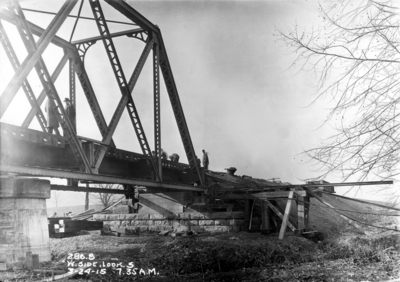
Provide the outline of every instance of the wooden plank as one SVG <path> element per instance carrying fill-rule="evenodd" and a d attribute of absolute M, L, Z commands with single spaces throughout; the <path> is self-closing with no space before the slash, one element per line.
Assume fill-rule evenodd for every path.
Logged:
<path fill-rule="evenodd" d="M 125 199 L 125 196 L 122 197 L 113 203 L 104 208 L 102 211 L 110 210 L 111 209 L 118 204 L 124 199 Z"/>
<path fill-rule="evenodd" d="M 74 219 L 81 216 L 86 215 L 90 213 L 96 212 L 95 211 L 95 209 L 91 209 L 80 213 L 73 216 L 72 215 L 72 219 Z"/>
<path fill-rule="evenodd" d="M 266 200 L 264 200 L 271 209 L 283 220 L 284 216 L 281 211 L 280 211 L 278 206 L 274 206 L 270 201 Z M 291 223 L 290 218 L 287 223 L 287 226 L 294 232 L 298 231 L 297 230 L 297 229 L 293 223 Z"/>
<path fill-rule="evenodd" d="M 254 201 L 253 199 L 250 213 L 249 222 L 249 231 L 251 231 L 252 225 L 253 214 L 254 210 L 255 200 Z"/>
<path fill-rule="evenodd" d="M 246 200 L 245 203 L 245 210 L 244 225 L 245 231 L 248 231 L 250 226 L 250 220 L 251 208 L 253 204 L 254 200 Z"/>
<path fill-rule="evenodd" d="M 298 223 L 294 222 L 289 216 L 288 221 L 294 228 L 293 232 L 297 232 L 298 230 L 297 224 Z M 278 205 L 276 204 L 275 206 L 278 211 L 280 211 L 281 214 L 284 215 L 284 209 L 283 209 Z M 277 202 L 275 201 L 270 201 L 273 202 Z M 288 226 L 290 227 L 289 223 Z M 282 220 L 282 217 L 281 218 Z"/>
<path fill-rule="evenodd" d="M 292 191 L 277 191 L 275 192 L 264 192 L 249 194 L 239 194 L 223 195 L 217 198 L 220 199 L 263 199 L 268 198 L 266 199 L 277 198 L 286 198 L 290 195 L 288 194 Z M 293 191 L 297 196 L 305 197 L 307 195 L 306 191 Z"/>
<path fill-rule="evenodd" d="M 288 225 L 288 219 L 292 203 L 292 200 L 294 195 L 294 191 L 290 191 L 288 198 L 284 215 L 280 231 L 279 238 L 281 240 L 283 239 L 287 225 Z"/>

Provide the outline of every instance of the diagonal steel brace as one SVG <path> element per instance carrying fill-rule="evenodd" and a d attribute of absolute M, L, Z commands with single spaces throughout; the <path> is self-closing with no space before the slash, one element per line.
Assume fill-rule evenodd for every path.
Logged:
<path fill-rule="evenodd" d="M 85 167 L 86 172 L 92 172 L 90 165 L 86 157 L 71 123 L 66 114 L 59 96 L 48 72 L 45 64 L 40 55 L 39 54 L 36 66 L 35 66 L 42 84 L 46 92 L 46 94 L 49 100 L 50 106 L 53 110 L 63 130 L 69 141 L 70 146 L 78 162 Z M 17 0 L 12 0 L 9 6 L 9 10 L 13 13 L 16 22 L 21 35 L 26 42 L 29 52 L 33 53 L 37 52 L 38 47 L 37 47 L 21 8 Z M 64 10 L 62 13 L 65 17 L 69 14 L 70 10 Z M 67 3 L 63 6 L 66 6 L 71 3 Z M 73 6 L 69 7 L 72 11 Z"/>
<path fill-rule="evenodd" d="M 137 110 L 131 95 L 131 92 L 142 69 L 148 55 L 153 45 L 153 40 L 149 41 L 144 50 L 135 69 L 133 77 L 134 81 L 128 84 L 127 82 L 115 48 L 99 1 L 97 0 L 90 0 L 89 2 L 98 28 L 108 56 L 123 97 L 118 106 L 116 113 L 114 116 L 118 122 L 122 112 L 121 105 L 126 104 L 127 109 L 137 136 L 144 156 L 145 156 L 151 171 L 155 172 L 156 180 L 161 181 L 145 135 Z M 97 155 L 99 156 L 104 155 L 107 148 L 103 148 Z M 101 159 L 97 158 L 96 163 L 96 167 L 100 165 Z M 110 133 L 116 129 L 110 126 Z M 115 126 L 118 125 L 116 121 Z"/>
<path fill-rule="evenodd" d="M 34 93 L 27 79 L 25 79 L 22 84 L 22 87 L 29 102 L 31 107 L 35 111 L 38 122 L 42 129 L 42 131 L 47 132 L 46 127 L 46 119 L 42 111 Z M 14 70 L 16 72 L 20 66 L 20 63 L 10 41 L 2 24 L 0 20 L 0 40 Z"/>
<path fill-rule="evenodd" d="M 59 29 L 75 5 L 78 0 L 68 0 L 62 7 L 52 21 L 47 29 L 43 33 L 39 39 L 37 43 L 37 48 L 34 52 L 29 54 L 11 80 L 3 92 L 0 98 L 0 118 L 2 117 L 7 109 L 14 98 L 18 90 L 21 86 L 21 84 L 26 78 L 34 66 L 36 64 L 56 33 Z"/>

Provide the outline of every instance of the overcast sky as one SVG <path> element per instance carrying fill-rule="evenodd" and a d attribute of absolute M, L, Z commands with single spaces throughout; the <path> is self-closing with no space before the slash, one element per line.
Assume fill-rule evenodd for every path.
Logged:
<path fill-rule="evenodd" d="M 246 175 L 267 179 L 275 178 L 292 183 L 304 183 L 305 179 L 315 177 L 314 169 L 301 154 L 303 150 L 313 148 L 333 131 L 328 126 L 319 128 L 327 115 L 329 106 L 325 100 L 309 105 L 315 98 L 317 77 L 289 68 L 296 56 L 274 37 L 276 27 L 284 30 L 296 24 L 301 28 L 318 27 L 318 1 L 286 1 L 126 1 L 135 9 L 153 23 L 160 27 L 191 136 L 197 155 L 201 157 L 201 150 L 205 149 L 209 154 L 211 170 L 222 171 L 228 167 L 237 167 L 237 175 Z M 107 122 L 109 122 L 121 95 L 110 67 L 102 42 L 98 42 L 89 49 L 85 59 L 85 64 Z M 152 71 L 150 55 L 133 94 L 150 146 L 154 148 L 153 129 Z M 165 87 L 161 86 L 162 148 L 169 153 L 179 153 L 183 162 L 187 161 Z M 125 74 L 128 80 L 144 46 L 143 42 L 133 39 L 120 37 L 114 40 Z M 84 96 L 77 80 L 77 108 L 78 134 L 100 140 L 100 135 Z M 119 148 L 141 152 L 128 116 L 125 112 L 113 137 Z M 21 90 L 1 121 L 20 125 L 30 107 Z M 98 35 L 98 31 L 93 21 L 80 20 L 73 38 L 75 40 Z M 13 73 L 2 47 L 0 53 L 0 92 L 4 90 Z M 27 1 L 20 2 L 23 7 L 56 12 L 64 1 Z M 52 46 L 43 55 L 50 72 L 54 69 L 64 53 L 59 48 Z M 25 11 L 26 18 L 45 29 L 53 16 Z M 66 67 L 55 84 L 62 99 L 68 96 L 68 80 Z M 75 19 L 69 18 L 57 35 L 69 40 Z M 107 19 L 127 21 L 121 14 L 102 2 Z M 12 26 L 3 22 L 15 46 L 19 43 L 18 35 Z M 108 24 L 111 32 L 132 29 L 134 25 Z M 40 83 L 32 72 L 29 78 L 37 96 L 41 89 Z M 94 17 L 86 1 L 81 16 Z M 16 47 L 21 63 L 26 55 L 25 49 Z M 80 0 L 71 14 L 76 15 L 79 8 Z M 40 129 L 36 121 L 30 128 Z M 332 178 L 327 180 L 333 182 L 339 179 Z M 346 188 L 336 188 L 342 192 Z"/>

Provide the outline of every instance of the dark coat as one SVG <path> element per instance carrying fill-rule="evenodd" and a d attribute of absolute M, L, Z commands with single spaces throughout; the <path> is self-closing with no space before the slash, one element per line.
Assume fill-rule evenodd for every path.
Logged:
<path fill-rule="evenodd" d="M 208 166 L 209 162 L 208 154 L 207 153 L 203 153 L 203 166 Z"/>
<path fill-rule="evenodd" d="M 59 124 L 56 115 L 54 111 L 50 106 L 49 100 L 48 99 L 46 105 L 45 110 L 47 113 L 47 127 L 58 128 L 59 126 Z"/>
<path fill-rule="evenodd" d="M 74 124 L 75 126 L 75 122 L 76 114 L 74 106 L 71 103 L 70 105 L 65 107 L 65 111 L 67 116 L 68 116 L 69 119 L 73 126 Z"/>

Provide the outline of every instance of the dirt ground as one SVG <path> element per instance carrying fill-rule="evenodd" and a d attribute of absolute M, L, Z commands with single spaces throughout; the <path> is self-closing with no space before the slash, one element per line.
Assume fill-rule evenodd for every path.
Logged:
<path fill-rule="evenodd" d="M 245 232 L 216 234 L 216 233 L 162 235 L 155 233 L 140 234 L 123 237 L 96 235 L 86 235 L 60 239 L 51 239 L 51 248 L 52 262 L 41 267 L 49 269 L 57 269 L 59 273 L 69 273 L 73 267 L 78 269 L 82 264 L 86 264 L 86 268 L 80 269 L 81 273 L 64 279 L 67 281 L 400 281 L 400 249 L 399 232 L 364 226 L 360 229 L 345 221 L 332 210 L 323 206 L 312 199 L 310 220 L 312 226 L 320 232 L 315 237 L 307 238 L 287 232 L 283 241 L 278 239 L 278 233 L 265 235 Z M 347 201 L 333 196 L 324 196 L 324 199 L 343 212 L 368 223 L 394 229 L 400 227 L 397 214 L 383 209 Z M 39 273 L 15 270 L 0 273 L 0 281 L 43 281 L 52 277 L 51 273 Z"/>

